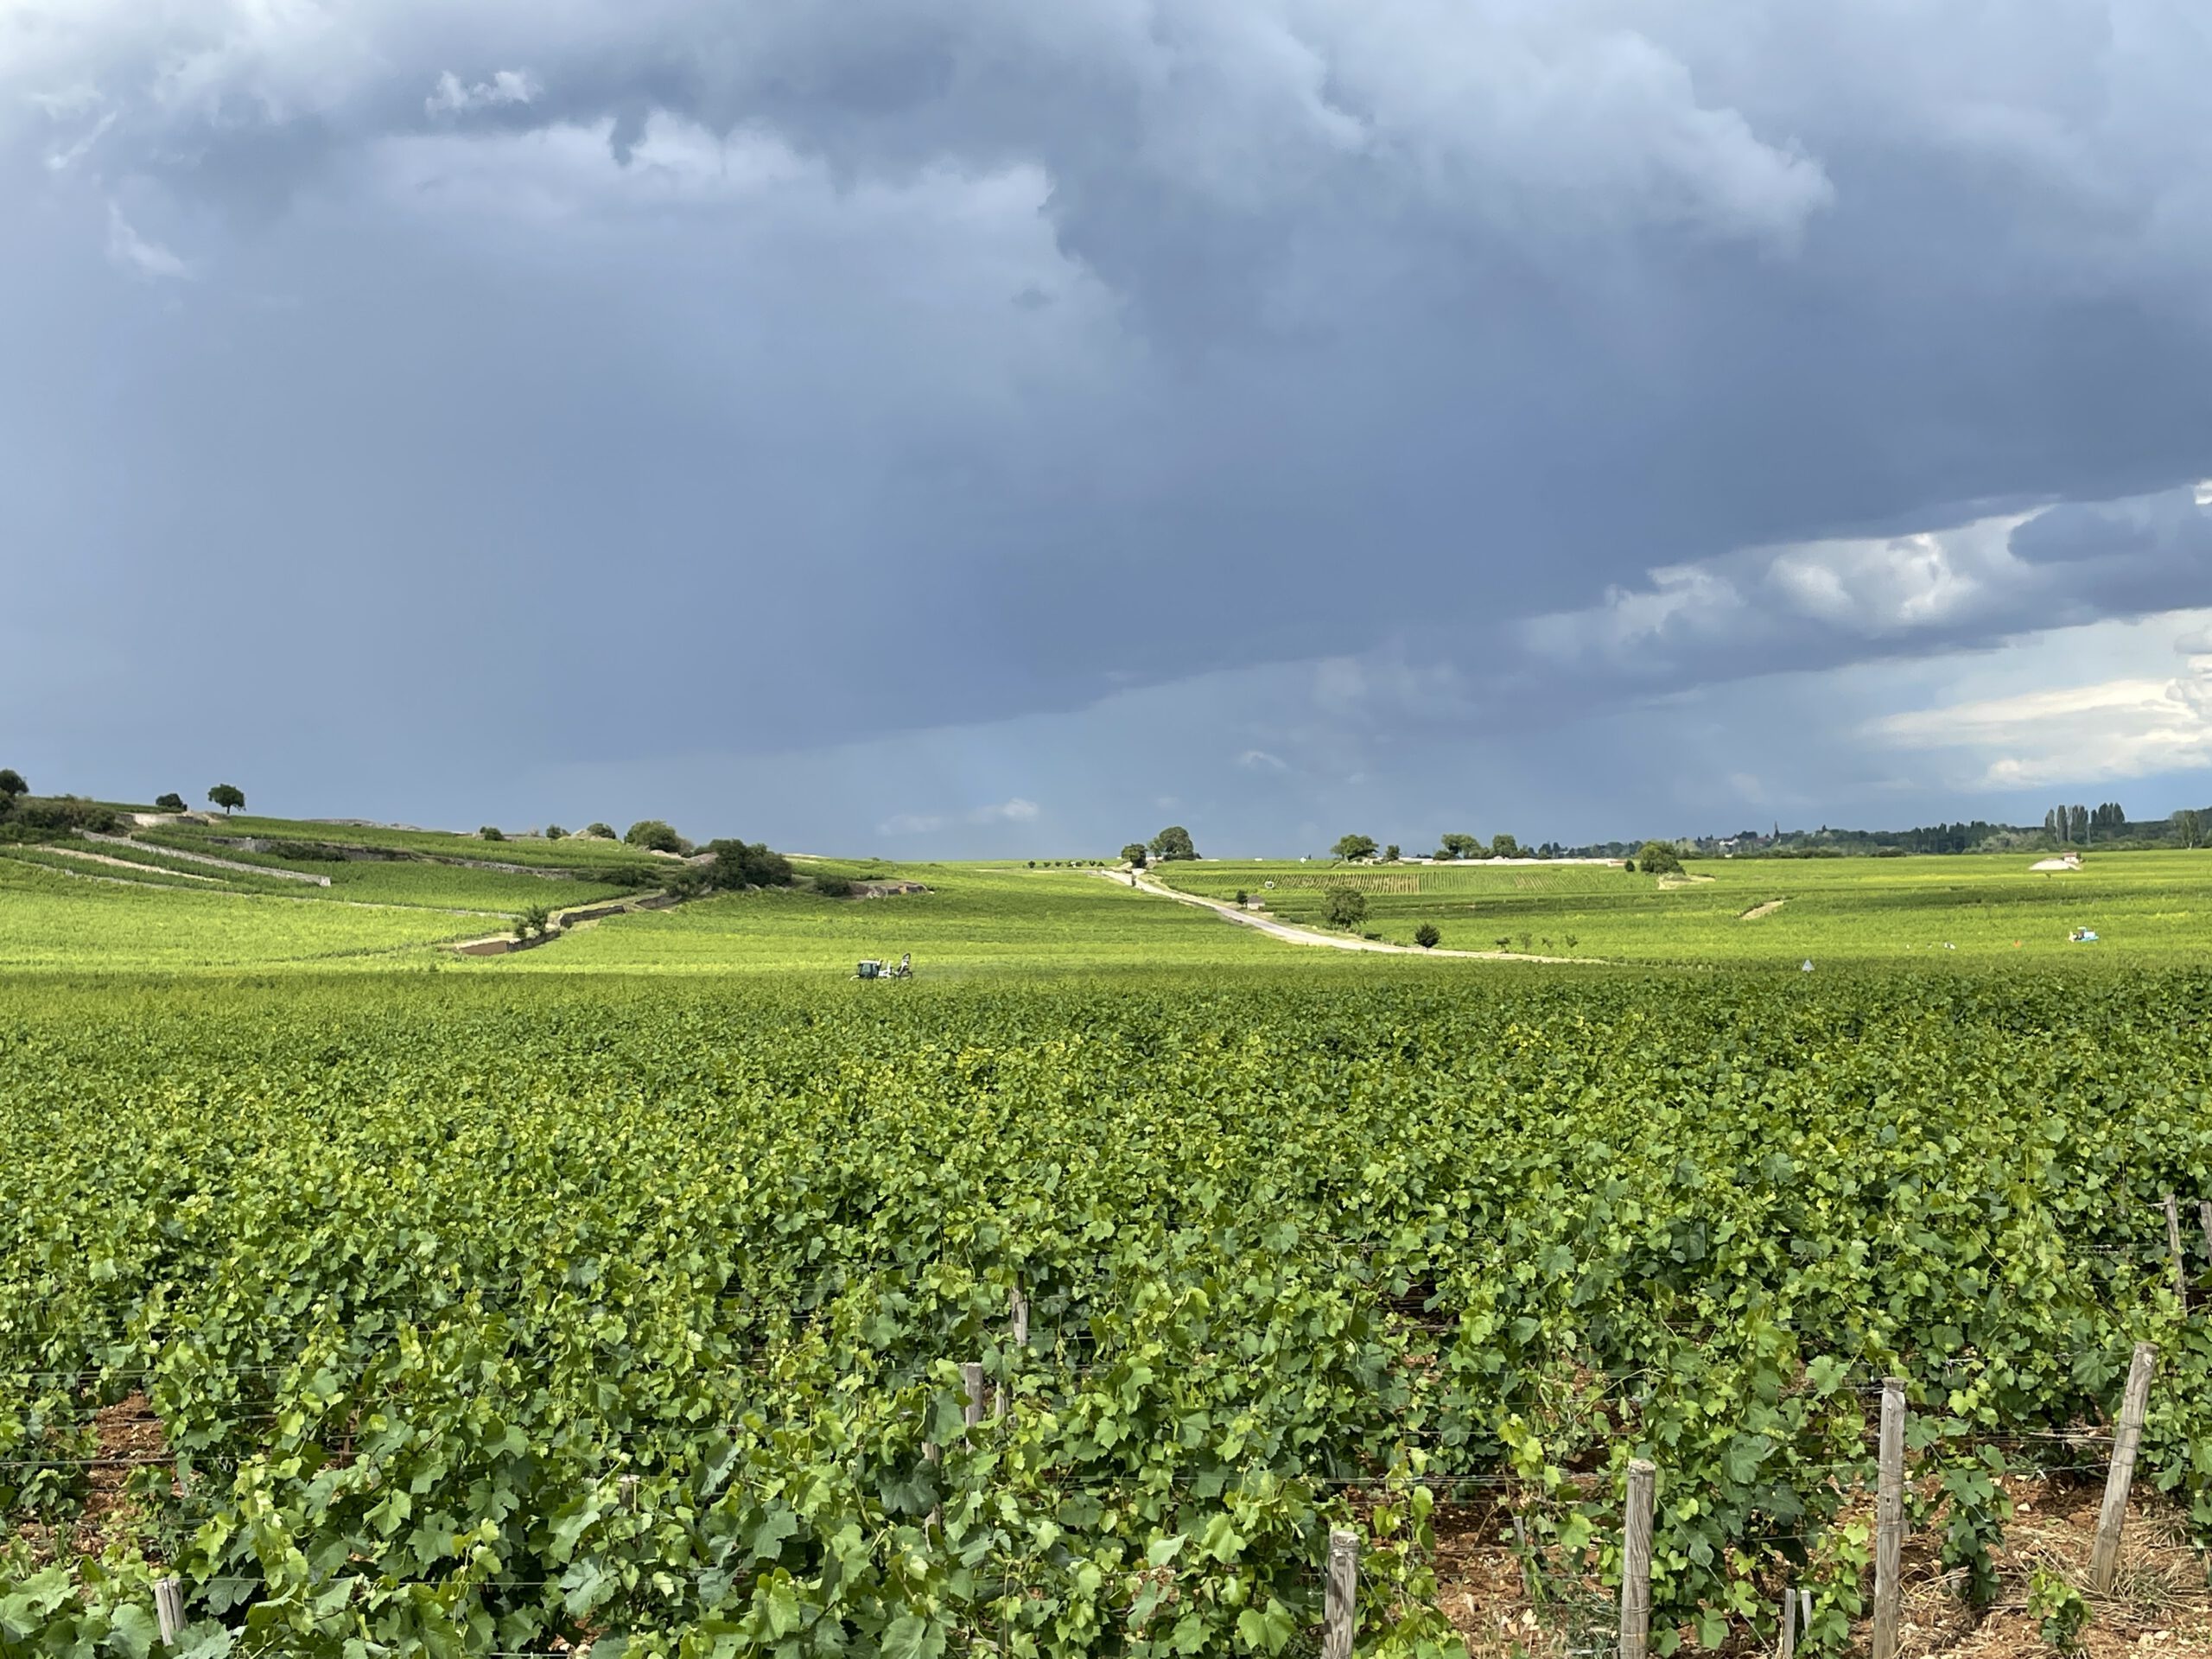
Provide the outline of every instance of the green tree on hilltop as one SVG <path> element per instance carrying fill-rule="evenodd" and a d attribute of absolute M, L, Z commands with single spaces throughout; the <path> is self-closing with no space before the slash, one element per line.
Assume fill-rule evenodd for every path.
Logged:
<path fill-rule="evenodd" d="M 221 809 L 227 817 L 234 810 L 245 808 L 247 797 L 236 786 L 226 783 L 218 785 L 210 789 L 207 795 L 209 802 Z"/>
<path fill-rule="evenodd" d="M 1198 855 L 1190 831 L 1179 825 L 1170 825 L 1154 836 L 1149 845 L 1149 851 L 1155 860 L 1161 862 L 1197 860 Z"/>

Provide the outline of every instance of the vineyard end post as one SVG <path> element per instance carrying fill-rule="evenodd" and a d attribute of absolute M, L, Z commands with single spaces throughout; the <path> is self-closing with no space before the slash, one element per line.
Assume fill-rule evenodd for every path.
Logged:
<path fill-rule="evenodd" d="M 2177 1199 L 2174 1192 L 2169 1192 L 2163 1197 L 2175 1294 L 2184 1312 L 2189 1304 L 2189 1281 L 2183 1242 Z"/>
<path fill-rule="evenodd" d="M 2091 1570 L 2091 1586 L 2099 1594 L 2109 1592 L 2115 1574 L 2133 1467 L 2147 1409 L 2147 1400 L 2157 1356 L 2156 1345 L 2146 1341 L 2135 1345 L 2127 1380 L 2107 1486 L 2098 1521 Z"/>
<path fill-rule="evenodd" d="M 982 1422 L 985 1408 L 984 1365 L 979 1361 L 963 1363 L 961 1367 L 963 1394 L 963 1417 L 965 1426 L 973 1427 Z"/>
<path fill-rule="evenodd" d="M 1650 1610 L 1650 1571 L 1656 1466 L 1649 1459 L 1634 1459 L 1628 1466 L 1623 1548 L 1623 1572 L 1620 1612 L 1620 1659 L 1646 1659 Z"/>
<path fill-rule="evenodd" d="M 1330 1532 L 1327 1560 L 1322 1659 L 1351 1659 L 1357 1622 L 1356 1602 L 1360 1538 L 1356 1532 L 1338 1527 Z"/>
<path fill-rule="evenodd" d="M 1897 1659 L 1901 1609 L 1900 1566 L 1904 1531 L 1904 1433 L 1906 1414 L 1905 1383 L 1894 1376 L 1884 1381 L 1879 1434 L 1876 1554 L 1876 1580 L 1871 1649 L 1872 1659 Z"/>
<path fill-rule="evenodd" d="M 181 1580 L 177 1576 L 166 1576 L 156 1580 L 153 1586 L 160 1639 L 164 1646 L 174 1647 L 179 1641 L 183 1625 L 181 1588 Z"/>

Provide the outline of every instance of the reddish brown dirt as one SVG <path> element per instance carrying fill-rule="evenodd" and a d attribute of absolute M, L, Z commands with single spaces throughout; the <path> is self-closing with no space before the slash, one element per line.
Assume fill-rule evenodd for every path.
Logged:
<path fill-rule="evenodd" d="M 80 1555 L 97 1555 L 130 1534 L 137 1518 L 137 1509 L 127 1489 L 133 1475 L 168 1455 L 163 1427 L 144 1395 L 135 1393 L 114 1405 L 99 1409 L 93 1417 L 98 1461 L 90 1468 L 87 1498 L 74 1523 L 70 1547 Z"/>
<path fill-rule="evenodd" d="M 2087 1580 L 2101 1484 L 2008 1479 L 2017 1510 L 1995 1557 L 2002 1581 L 1995 1605 L 1979 1613 L 1964 1604 L 1956 1578 L 1943 1573 L 1932 1536 L 1912 1541 L 1905 1550 L 1901 1659 L 2060 1659 L 2026 1608 L 2030 1573 L 2038 1567 L 2061 1575 L 2088 1601 L 2092 1617 L 2082 1637 L 2087 1659 L 2212 1659 L 2212 1599 L 2205 1558 L 2189 1546 L 2185 1515 L 2156 1497 L 2131 1503 L 2114 1589 L 2110 1596 L 2090 1595 Z M 1531 1603 L 1513 1539 L 1510 1514 L 1491 1504 L 1440 1505 L 1434 1517 L 1439 1605 L 1478 1659 L 1562 1659 L 1575 1649 L 1609 1643 L 1611 1633 L 1571 1632 L 1559 1600 L 1560 1592 L 1596 1605 L 1609 1596 L 1598 1584 L 1551 1586 L 1547 1605 Z M 1725 1647 L 1731 1653 L 1771 1652 L 1771 1646 L 1738 1625 Z M 1854 1647 L 1864 1651 L 1867 1631 L 1854 1633 Z"/>

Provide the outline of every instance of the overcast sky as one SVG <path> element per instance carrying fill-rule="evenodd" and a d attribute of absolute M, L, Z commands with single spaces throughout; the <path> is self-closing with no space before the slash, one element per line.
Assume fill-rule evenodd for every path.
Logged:
<path fill-rule="evenodd" d="M 0 0 L 0 756 L 41 787 L 137 798 L 236 781 L 258 810 L 474 826 L 668 816 L 687 832 L 898 855 L 1103 851 L 1179 820 L 1207 852 L 1302 852 L 1354 828 L 1415 847 L 1451 829 L 1539 840 L 2042 814 L 2052 801 L 2118 799 L 2140 817 L 2212 797 L 2212 22 L 2197 0 Z"/>

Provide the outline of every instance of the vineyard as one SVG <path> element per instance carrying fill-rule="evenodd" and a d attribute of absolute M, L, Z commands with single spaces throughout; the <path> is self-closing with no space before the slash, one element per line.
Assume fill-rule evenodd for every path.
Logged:
<path fill-rule="evenodd" d="M 1843 1652 L 1866 1613 L 1878 1380 L 1906 1379 L 1912 1523 L 1972 1603 L 1993 1597 L 2011 1471 L 2098 1480 L 2133 1343 L 2157 1343 L 2159 1369 L 2137 1479 L 2212 1532 L 2212 1338 L 2177 1294 L 2162 1197 L 2212 1193 L 2212 976 L 2175 970 L 1942 978 L 1541 974 L 1459 971 L 1158 974 L 1111 984 L 838 985 L 478 975 L 12 985 L 0 1001 L 0 1652 L 146 1654 L 157 1642 L 154 1581 L 177 1579 L 182 1652 L 505 1655 L 1311 1653 L 1318 1643 L 1330 1529 L 1357 1535 L 1361 1654 L 1457 1653 L 1435 1581 L 1438 1524 L 1478 1510 L 1508 1530 L 1566 1651 L 1603 1646 L 1629 1460 L 1657 1464 L 1652 1647 L 1773 1639 L 1781 1586 L 1809 1592 L 1799 1653 Z"/>
<path fill-rule="evenodd" d="M 2205 901 L 2212 852 L 2172 851 L 2091 855 L 2082 868 L 2056 876 L 2031 871 L 2028 855 L 1904 858 L 1691 860 L 1685 875 L 1660 877 L 1601 865 L 1548 864 L 1363 867 L 1228 859 L 1159 865 L 1156 878 L 1184 891 L 1221 900 L 1244 891 L 1286 923 L 1312 925 L 1324 918 L 1328 888 L 1348 886 L 1367 897 L 1363 929 L 1404 944 L 1423 923 L 1437 927 L 1446 949 L 1510 950 L 1665 966 L 1716 962 L 1777 967 L 1803 960 L 1926 963 L 1934 957 L 2006 963 L 2081 955 L 2069 936 L 2079 927 L 2096 931 L 2106 953 L 2190 962 L 2200 957 L 2211 912 Z"/>

